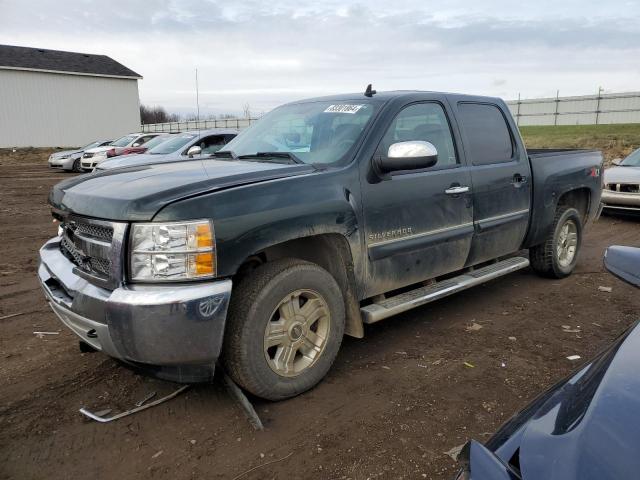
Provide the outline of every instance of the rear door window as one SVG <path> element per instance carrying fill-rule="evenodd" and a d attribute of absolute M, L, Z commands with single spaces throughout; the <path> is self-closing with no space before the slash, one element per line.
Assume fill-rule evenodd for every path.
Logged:
<path fill-rule="evenodd" d="M 482 165 L 512 162 L 514 155 L 514 148 L 511 133 L 502 112 L 497 106 L 488 104 L 468 103 L 458 103 L 458 117 L 467 140 L 469 152 L 467 154 L 471 159 L 473 165 Z"/>

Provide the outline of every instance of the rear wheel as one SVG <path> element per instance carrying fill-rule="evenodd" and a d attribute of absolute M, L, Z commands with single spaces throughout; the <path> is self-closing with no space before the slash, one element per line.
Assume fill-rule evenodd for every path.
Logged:
<path fill-rule="evenodd" d="M 335 280 L 328 272 L 315 264 L 293 259 L 285 259 L 262 265 L 242 279 L 234 291 L 230 306 L 225 337 L 223 360 L 229 373 L 236 382 L 254 395 L 271 400 L 280 400 L 297 395 L 313 387 L 326 375 L 338 352 L 344 331 L 345 318 L 343 297 Z"/>
<path fill-rule="evenodd" d="M 582 239 L 582 221 L 579 213 L 575 208 L 564 206 L 558 208 L 552 228 L 545 242 L 530 249 L 530 259 L 533 269 L 542 276 L 553 278 L 564 278 L 571 274 L 575 267 Z"/>

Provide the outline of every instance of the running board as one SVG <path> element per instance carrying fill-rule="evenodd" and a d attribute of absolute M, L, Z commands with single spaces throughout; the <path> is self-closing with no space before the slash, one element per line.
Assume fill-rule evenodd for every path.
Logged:
<path fill-rule="evenodd" d="M 527 267 L 529 263 L 528 259 L 521 257 L 512 257 L 485 267 L 465 273 L 455 277 L 438 282 L 428 286 L 418 288 L 380 301 L 361 308 L 363 323 L 370 324 L 423 305 L 461 291 Z"/>

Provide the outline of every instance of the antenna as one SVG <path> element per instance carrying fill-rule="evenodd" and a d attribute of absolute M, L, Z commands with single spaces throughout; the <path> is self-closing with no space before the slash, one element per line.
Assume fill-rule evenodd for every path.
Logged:
<path fill-rule="evenodd" d="M 377 91 L 372 89 L 372 84 L 369 84 L 366 88 L 364 95 L 369 98 L 376 94 L 377 92 Z"/>

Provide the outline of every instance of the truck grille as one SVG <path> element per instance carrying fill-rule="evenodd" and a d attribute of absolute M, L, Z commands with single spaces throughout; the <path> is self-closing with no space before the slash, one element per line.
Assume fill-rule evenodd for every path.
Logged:
<path fill-rule="evenodd" d="M 60 243 L 61 252 L 76 266 L 78 274 L 93 282 L 105 287 L 115 286 L 122 275 L 122 264 L 121 260 L 123 239 L 126 228 L 126 224 L 74 217 L 66 217 L 62 223 L 62 237 Z"/>
<path fill-rule="evenodd" d="M 640 184 L 628 184 L 612 183 L 607 184 L 607 189 L 612 191 L 626 193 L 640 193 Z"/>

